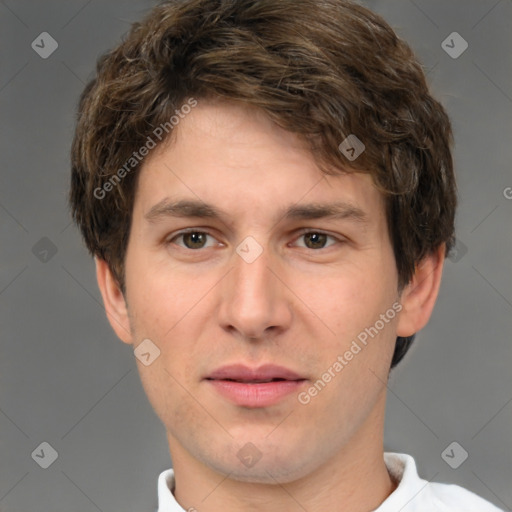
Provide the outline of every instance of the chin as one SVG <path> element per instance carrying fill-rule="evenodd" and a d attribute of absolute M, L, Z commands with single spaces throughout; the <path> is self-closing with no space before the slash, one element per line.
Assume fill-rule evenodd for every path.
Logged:
<path fill-rule="evenodd" d="M 244 467 L 243 463 L 238 456 L 238 453 L 233 454 L 227 461 L 225 457 L 221 460 L 203 460 L 211 469 L 221 474 L 228 475 L 230 479 L 242 482 L 258 484 L 286 484 L 302 478 L 306 476 L 315 469 L 312 458 L 307 456 L 304 452 L 305 451 L 293 448 L 287 453 L 277 453 L 269 448 L 252 466 Z M 291 453 L 301 453 L 302 457 L 301 460 L 295 459 Z"/>
<path fill-rule="evenodd" d="M 259 464 L 255 467 L 241 470 L 239 466 L 235 467 L 217 468 L 220 473 L 228 475 L 230 479 L 246 483 L 272 485 L 281 484 L 286 484 L 294 481 L 306 476 L 307 471 L 304 471 L 304 467 L 297 468 L 285 467 L 279 467 L 272 463 L 263 465 Z"/>

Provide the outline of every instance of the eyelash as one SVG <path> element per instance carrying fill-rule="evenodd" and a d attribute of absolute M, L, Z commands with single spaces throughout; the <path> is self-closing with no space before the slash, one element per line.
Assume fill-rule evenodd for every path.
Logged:
<path fill-rule="evenodd" d="M 169 245 L 182 236 L 191 233 L 205 234 L 213 238 L 215 238 L 212 234 L 207 231 L 202 231 L 198 229 L 194 228 L 189 228 L 191 229 L 184 230 L 177 233 L 171 238 L 166 239 L 165 244 Z M 317 234 L 324 235 L 333 240 L 339 243 L 343 243 L 345 241 L 340 239 L 321 230 L 317 230 L 309 228 L 304 228 L 298 232 L 297 240 L 307 234 Z M 181 246 L 177 246 L 182 249 L 193 252 L 198 252 L 202 250 L 207 249 L 209 247 L 204 247 L 197 249 L 191 249 Z M 305 249 L 312 251 L 317 252 L 321 250 L 327 249 L 335 244 L 332 244 L 325 247 L 322 247 L 318 249 L 311 249 L 307 247 L 301 247 Z"/>

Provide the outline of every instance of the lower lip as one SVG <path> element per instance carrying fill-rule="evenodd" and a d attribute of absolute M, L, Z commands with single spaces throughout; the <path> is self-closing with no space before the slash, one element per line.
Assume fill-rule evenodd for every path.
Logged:
<path fill-rule="evenodd" d="M 249 407 L 264 407 L 274 405 L 291 393 L 297 393 L 299 389 L 306 383 L 306 379 L 292 381 L 288 380 L 263 383 L 246 383 L 224 380 L 207 380 L 219 393 L 233 402 L 237 405 Z"/>

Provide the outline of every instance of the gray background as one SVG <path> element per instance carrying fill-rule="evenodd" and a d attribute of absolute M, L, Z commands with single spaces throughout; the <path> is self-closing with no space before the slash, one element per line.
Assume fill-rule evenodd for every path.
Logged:
<path fill-rule="evenodd" d="M 148 0 L 64 1 L 6 0 L 0 3 L 0 109 L 1 113 L 0 182 L 1 257 L 0 280 L 0 510 L 7 512 L 154 510 L 156 506 L 156 480 L 159 472 L 171 466 L 164 430 L 142 391 L 132 350 L 116 338 L 105 318 L 92 263 L 68 214 L 69 155 L 77 99 L 100 53 L 116 44 L 132 22 L 155 3 Z M 457 220 L 459 251 L 446 265 L 439 299 L 430 324 L 418 335 L 415 347 L 390 379 L 385 449 L 410 453 L 417 459 L 420 475 L 429 480 L 461 484 L 509 511 L 512 506 L 512 375 L 509 367 L 512 361 L 512 273 L 510 268 L 512 241 L 512 185 L 512 58 L 512 0 L 409 1 L 369 0 L 363 3 L 384 16 L 400 35 L 412 45 L 425 66 L 432 89 L 451 115 L 456 139 L 455 156 L 460 198 Z M 48 59 L 42 59 L 30 45 L 43 30 L 50 33 L 60 46 Z M 451 469 L 440 455 L 452 441 L 457 441 L 470 455 L 458 469 Z M 51 467 L 43 470 L 30 455 L 45 440 L 59 453 Z M 455 60 L 440 45 L 455 30 L 470 44 L 467 50 Z M 45 237 L 51 240 L 57 252 L 53 254 Z"/>

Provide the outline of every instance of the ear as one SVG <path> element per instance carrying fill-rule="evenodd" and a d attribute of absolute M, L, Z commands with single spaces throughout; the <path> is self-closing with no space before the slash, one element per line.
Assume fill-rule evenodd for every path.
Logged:
<path fill-rule="evenodd" d="M 128 344 L 133 344 L 130 325 L 130 320 L 125 299 L 106 261 L 95 256 L 96 272 L 97 281 L 102 296 L 108 321 L 119 338 L 124 342 Z"/>
<path fill-rule="evenodd" d="M 433 310 L 440 286 L 446 247 L 444 243 L 434 251 L 423 258 L 416 267 L 415 271 L 413 276 L 402 292 L 400 300 L 403 309 L 400 314 L 397 326 L 397 335 L 403 337 L 411 336 L 423 328 L 427 323 Z"/>

